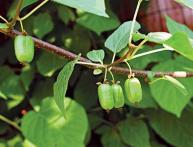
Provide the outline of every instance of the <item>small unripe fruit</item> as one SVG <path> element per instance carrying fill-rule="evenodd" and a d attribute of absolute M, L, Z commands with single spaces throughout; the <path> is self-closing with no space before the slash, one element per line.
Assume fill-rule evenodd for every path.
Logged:
<path fill-rule="evenodd" d="M 114 106 L 113 92 L 112 87 L 108 84 L 101 84 L 100 86 L 99 84 L 98 91 L 99 101 L 102 108 L 106 110 L 111 110 Z"/>
<path fill-rule="evenodd" d="M 117 108 L 123 107 L 124 103 L 124 96 L 123 91 L 121 86 L 117 84 L 113 84 L 112 86 L 113 92 L 114 103 L 114 107 Z"/>
<path fill-rule="evenodd" d="M 137 78 L 130 78 L 132 79 L 127 79 L 125 82 L 125 90 L 127 97 L 127 98 L 130 102 L 136 104 L 134 103 L 139 103 L 142 99 L 142 90 L 140 82 Z"/>
<path fill-rule="evenodd" d="M 27 36 L 20 35 L 16 36 L 16 37 L 14 41 L 15 54 L 18 61 L 22 63 L 28 63 L 32 61 L 34 56 L 34 42 L 31 36 Z"/>

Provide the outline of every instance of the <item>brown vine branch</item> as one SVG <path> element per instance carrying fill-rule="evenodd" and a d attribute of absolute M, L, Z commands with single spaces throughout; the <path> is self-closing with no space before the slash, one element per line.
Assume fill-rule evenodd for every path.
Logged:
<path fill-rule="evenodd" d="M 77 56 L 77 55 L 71 52 L 67 51 L 67 49 L 59 47 L 44 41 L 37 38 L 33 37 L 33 39 L 35 43 L 37 48 L 42 49 L 44 49 L 55 54 L 56 54 L 69 60 L 72 60 L 76 58 Z M 157 72 L 139 70 L 132 70 L 136 77 L 146 77 L 150 74 L 152 74 L 156 77 L 161 77 L 165 75 L 171 76 L 175 78 L 180 78 L 193 77 L 193 72 L 178 71 L 174 72 L 163 72 L 155 71 Z M 16 30 L 10 30 L 8 31 L 1 29 L 0 28 L 0 32 L 6 35 L 7 36 L 11 37 L 15 37 L 17 35 L 21 35 L 22 33 Z M 111 71 L 115 72 L 115 73 L 127 75 L 129 74 L 129 70 L 127 68 L 117 67 L 112 67 Z M 91 61 L 83 57 L 81 57 L 79 61 L 84 63 L 86 64 L 82 64 L 85 66 L 93 69 L 99 67 L 101 66 L 98 64 L 89 65 L 85 63 L 93 63 Z"/>

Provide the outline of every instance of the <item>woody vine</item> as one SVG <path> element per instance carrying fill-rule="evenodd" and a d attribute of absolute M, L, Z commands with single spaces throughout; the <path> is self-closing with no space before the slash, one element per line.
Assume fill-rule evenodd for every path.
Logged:
<path fill-rule="evenodd" d="M 123 107 L 125 103 L 125 94 L 131 105 L 136 106 L 142 101 L 143 94 L 142 93 L 142 86 L 138 78 L 142 78 L 150 85 L 162 80 L 169 82 L 174 87 L 179 90 L 177 91 L 184 96 L 188 96 L 188 91 L 184 85 L 180 81 L 181 79 L 186 78 L 193 77 L 193 72 L 180 70 L 173 71 L 160 71 L 138 70 L 133 69 L 129 64 L 132 60 L 153 54 L 158 54 L 165 51 L 176 52 L 178 56 L 183 56 L 190 61 L 193 60 L 192 45 L 193 40 L 185 32 L 178 32 L 174 34 L 163 32 L 154 32 L 146 34 L 140 33 L 141 26 L 136 20 L 141 4 L 144 0 L 139 0 L 132 21 L 123 22 L 106 40 L 104 44 L 105 49 L 92 50 L 87 53 L 87 58 L 69 51 L 67 48 L 63 48 L 31 36 L 25 29 L 24 21 L 46 4 L 52 1 L 44 0 L 38 5 L 25 15 L 22 17 L 20 13 L 24 0 L 19 0 L 16 9 L 14 16 L 10 21 L 0 15 L 0 19 L 5 23 L 0 23 L 0 32 L 14 39 L 14 43 L 15 55 L 18 61 L 24 66 L 33 61 L 35 48 L 42 49 L 55 54 L 71 61 L 64 66 L 62 70 L 61 70 L 53 87 L 54 91 L 54 99 L 64 119 L 68 118 L 64 101 L 68 101 L 66 94 L 68 83 L 74 69 L 75 65 L 81 65 L 93 70 L 93 74 L 102 76 L 103 78 L 98 81 L 98 96 L 101 107 L 109 113 L 110 110 L 114 108 L 118 109 Z M 28 136 L 29 132 L 25 132 L 25 124 L 20 126 L 2 115 L 0 115 L 0 119 L 20 131 L 24 131 L 24 136 Z M 140 53 L 145 45 L 150 42 L 159 45 L 160 48 Z M 114 73 L 125 75 L 126 79 L 124 85 L 124 91 L 119 83 L 119 79 L 114 78 Z M 106 50 L 110 51 L 111 61 L 107 63 L 105 60 L 105 52 Z M 176 38 L 180 38 L 186 46 L 181 48 Z M 19 31 L 15 29 L 17 22 L 20 26 L 21 30 Z M 172 109 L 167 111 L 174 113 L 179 116 L 179 112 L 174 112 Z M 143 119 L 145 117 L 143 116 L 138 117 Z M 53 0 L 57 2 L 57 0 Z"/>

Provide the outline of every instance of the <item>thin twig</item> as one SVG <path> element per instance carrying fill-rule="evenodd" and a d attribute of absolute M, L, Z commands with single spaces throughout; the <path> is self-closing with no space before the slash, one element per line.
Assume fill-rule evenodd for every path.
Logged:
<path fill-rule="evenodd" d="M 50 0 L 45 0 L 42 2 L 31 11 L 27 14 L 21 18 L 19 19 L 22 21 L 26 19 L 30 16 L 40 8 Z"/>
<path fill-rule="evenodd" d="M 33 37 L 33 39 L 35 43 L 37 48 L 46 50 L 47 51 L 54 53 L 69 60 L 72 60 L 76 58 L 77 56 L 77 55 L 73 53 L 68 51 L 67 49 L 59 47 L 44 41 L 37 38 Z M 136 77 L 146 77 L 151 73 L 156 77 L 161 77 L 165 75 L 171 76 L 175 78 L 180 78 L 193 77 L 193 72 L 180 71 L 172 72 L 165 72 L 155 71 L 157 72 L 138 70 L 132 70 L 132 73 L 134 73 Z M 101 66 L 101 64 L 97 64 L 93 63 L 89 60 L 83 57 L 81 57 L 79 61 L 82 62 L 81 65 L 86 64 L 85 66 L 92 69 L 99 68 L 97 67 L 105 68 L 108 66 L 106 65 Z M 120 67 L 112 67 L 111 71 L 115 73 L 126 75 L 127 75 L 130 73 L 129 69 Z M 7 30 L 0 29 L 0 32 L 6 35 L 11 37 L 15 37 L 17 35 L 21 35 L 22 33 L 18 31 L 14 30 L 6 31 Z M 92 64 L 89 64 L 90 63 Z"/>
<path fill-rule="evenodd" d="M 11 120 L 10 120 L 4 116 L 0 114 L 0 120 L 1 120 L 12 126 L 18 130 L 21 131 L 20 127 L 14 122 Z"/>
<path fill-rule="evenodd" d="M 157 49 L 150 51 L 138 54 L 132 57 L 132 59 L 134 59 L 144 56 L 149 55 L 155 53 L 157 53 L 163 51 L 174 51 L 172 49 L 164 48 L 159 48 L 161 49 Z"/>
<path fill-rule="evenodd" d="M 0 19 L 4 21 L 4 22 L 8 24 L 8 22 L 4 17 L 0 15 Z"/>

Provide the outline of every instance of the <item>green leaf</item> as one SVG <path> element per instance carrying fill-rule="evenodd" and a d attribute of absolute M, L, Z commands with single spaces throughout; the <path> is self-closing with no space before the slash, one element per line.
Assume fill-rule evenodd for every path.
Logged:
<path fill-rule="evenodd" d="M 6 23 L 0 23 L 0 29 L 8 29 L 9 28 Z"/>
<path fill-rule="evenodd" d="M 156 43 L 162 43 L 167 40 L 172 36 L 170 33 L 164 32 L 152 32 L 148 34 L 147 37 L 148 41 Z"/>
<path fill-rule="evenodd" d="M 136 42 L 142 39 L 144 39 L 148 37 L 146 35 L 139 32 L 137 32 L 133 34 L 133 41 Z"/>
<path fill-rule="evenodd" d="M 193 94 L 192 88 L 193 84 L 193 78 L 186 78 L 182 79 L 178 79 L 184 86 L 186 89 L 188 93 L 188 95 L 184 95 L 179 89 L 179 85 L 177 89 L 176 86 L 174 86 L 173 82 L 166 80 L 158 80 L 157 82 L 153 82 L 150 86 L 152 94 L 155 100 L 159 105 L 162 109 L 166 110 L 166 111 L 176 115 L 176 116 L 180 117 L 181 113 L 186 106 L 190 100 Z M 164 63 L 160 64 L 153 68 L 154 71 L 180 71 L 182 67 L 178 67 L 178 63 L 176 60 L 172 60 Z"/>
<path fill-rule="evenodd" d="M 94 62 L 98 62 L 103 63 L 104 57 L 105 57 L 105 53 L 104 50 L 100 49 L 102 50 L 94 50 L 87 53 L 87 57 L 92 61 Z"/>
<path fill-rule="evenodd" d="M 106 47 L 111 51 L 114 53 L 118 53 L 119 52 L 124 48 L 127 46 L 130 34 L 132 23 L 132 21 L 128 21 L 128 22 L 123 23 L 121 26 L 108 37 L 105 43 L 105 47 Z M 134 33 L 140 29 L 140 24 L 136 23 L 134 28 L 134 32 L 132 33 Z"/>
<path fill-rule="evenodd" d="M 188 71 L 192 72 L 193 70 L 193 61 L 188 59 L 183 56 L 178 56 L 176 59 L 177 64 L 175 65 L 177 66 L 183 71 Z"/>
<path fill-rule="evenodd" d="M 161 80 L 165 80 L 171 83 L 172 84 L 174 84 L 172 85 L 180 91 L 178 92 L 180 92 L 185 96 L 189 95 L 188 94 L 188 92 L 185 86 L 177 80 L 174 78 L 170 76 L 166 76 L 168 75 L 165 76 L 161 78 L 154 79 L 150 84 L 153 84 Z"/>
<path fill-rule="evenodd" d="M 56 71 L 61 68 L 62 68 L 62 67 L 66 62 L 63 58 L 59 57 L 58 56 L 51 53 L 45 52 L 43 52 L 40 56 L 38 60 L 37 61 L 37 66 L 38 70 L 40 73 L 41 74 L 44 76 L 51 77 L 55 72 Z"/>
<path fill-rule="evenodd" d="M 193 38 L 193 31 L 186 26 L 177 22 L 169 17 L 170 16 L 166 16 L 166 20 L 167 26 L 168 29 L 171 34 L 174 34 L 178 32 L 184 32 L 188 34 L 189 36 L 189 37 Z"/>
<path fill-rule="evenodd" d="M 142 34 L 138 32 L 134 34 L 133 37 L 134 41 L 138 41 L 142 39 L 146 39 L 150 42 L 152 42 L 160 44 L 169 39 L 172 35 L 170 33 L 164 32 L 152 32 L 147 34 L 149 35 L 146 35 Z"/>
<path fill-rule="evenodd" d="M 149 113 L 147 114 L 149 118 L 151 127 L 155 130 L 157 134 L 159 134 L 161 138 L 162 138 L 166 141 L 173 146 L 182 147 L 192 147 L 193 141 L 193 124 L 192 126 L 193 121 L 193 117 L 191 117 L 193 114 L 190 112 L 186 111 L 181 117 L 182 118 L 177 118 L 174 116 L 163 111 L 157 111 L 153 110 L 155 111 L 149 111 Z"/>
<path fill-rule="evenodd" d="M 192 60 L 193 60 L 193 47 L 189 39 L 187 34 L 183 32 L 178 32 L 174 34 L 171 38 L 164 42 L 164 46 L 167 48 L 168 47 L 173 49 L 177 52 L 189 59 Z"/>
<path fill-rule="evenodd" d="M 180 91 L 175 87 L 174 87 L 172 83 L 165 80 L 160 80 L 150 85 L 152 94 L 155 100 L 161 107 L 163 109 L 169 112 L 174 114 L 179 117 L 180 117 L 182 111 L 191 98 L 190 94 L 189 94 L 186 96 Z M 191 82 L 193 82 L 193 79 L 191 79 Z M 183 84 L 185 84 L 184 82 Z"/>
<path fill-rule="evenodd" d="M 69 80 L 72 73 L 74 69 L 74 67 L 79 58 L 79 55 L 75 60 L 70 62 L 66 64 L 60 72 L 57 78 L 57 80 L 54 84 L 54 98 L 56 103 L 63 114 L 65 114 L 65 110 L 64 101 L 66 94 L 67 89 Z"/>
<path fill-rule="evenodd" d="M 182 94 L 186 96 L 187 94 L 188 96 L 188 92 L 184 85 L 174 78 L 170 76 L 164 76 L 164 79 L 167 80 L 173 84 Z"/>
<path fill-rule="evenodd" d="M 118 19 L 115 15 L 116 14 L 111 13 L 109 18 L 97 16 L 97 15 L 86 13 L 87 14 L 83 14 L 80 18 L 77 19 L 77 23 L 95 32 L 96 32 L 99 36 L 102 32 L 111 30 L 117 28 L 120 24 L 119 20 Z"/>
<path fill-rule="evenodd" d="M 193 9 L 193 1 L 191 0 L 175 0 L 175 1 L 188 7 L 192 9 Z"/>
<path fill-rule="evenodd" d="M 149 138 L 150 140 L 148 129 L 146 125 L 142 120 L 134 118 L 135 117 L 130 117 L 126 119 L 128 120 L 122 121 L 118 124 L 118 128 L 120 132 L 121 138 L 122 136 L 123 141 L 129 145 L 139 147 L 150 147 L 150 145 Z"/>
<path fill-rule="evenodd" d="M 53 30 L 54 25 L 51 17 L 48 13 L 42 13 L 38 14 L 34 19 L 33 24 L 33 32 L 37 37 L 42 38 Z"/>
<path fill-rule="evenodd" d="M 58 3 L 72 7 L 77 9 L 81 9 L 90 13 L 91 13 L 101 16 L 108 17 L 108 16 L 105 11 L 105 5 L 104 0 L 77 0 L 79 1 L 75 0 L 52 0 Z"/>
<path fill-rule="evenodd" d="M 73 100 L 66 98 L 63 103 L 65 103 L 66 117 L 67 118 L 64 118 L 57 106 L 53 98 L 47 98 L 43 100 L 40 111 L 37 112 L 33 111 L 28 112 L 22 119 L 21 128 L 22 132 L 26 139 L 27 139 L 35 145 L 39 147 L 56 147 L 54 146 L 63 147 L 84 147 L 84 141 L 88 127 L 88 122 L 86 113 L 84 109 L 77 103 Z"/>

